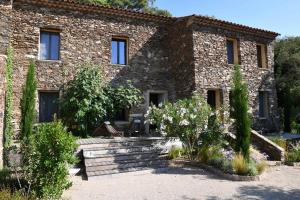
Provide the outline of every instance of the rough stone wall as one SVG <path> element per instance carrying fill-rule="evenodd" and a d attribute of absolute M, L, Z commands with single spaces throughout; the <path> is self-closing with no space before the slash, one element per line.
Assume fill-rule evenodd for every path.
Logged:
<path fill-rule="evenodd" d="M 10 1 L 2 0 L 4 1 L 0 1 L 0 54 L 0 170 L 3 166 L 3 148 L 4 126 L 5 104 L 5 100 L 6 80 L 5 76 L 6 56 L 7 46 L 8 46 L 11 28 L 10 23 L 11 11 L 12 11 L 10 3 Z"/>
<path fill-rule="evenodd" d="M 240 43 L 241 63 L 241 69 L 249 89 L 249 103 L 253 116 L 253 128 L 260 131 L 263 127 L 268 130 L 277 129 L 279 124 L 278 120 L 277 99 L 275 87 L 274 72 L 274 58 L 272 41 L 247 35 L 200 25 L 194 24 L 193 34 L 194 42 L 194 46 L 196 90 L 202 92 L 206 97 L 206 91 L 209 89 L 222 89 L 223 93 L 223 99 L 224 107 L 228 109 L 229 105 L 229 94 L 232 84 L 233 65 L 227 63 L 226 38 L 234 38 L 238 39 Z M 270 114 L 268 119 L 260 119 L 258 116 L 258 94 L 260 90 L 270 91 L 269 99 L 270 107 L 269 109 Z M 256 45 L 258 43 L 262 43 L 267 44 L 268 69 L 258 68 L 257 60 Z"/>
<path fill-rule="evenodd" d="M 3 4 L 6 2 L 0 2 L 0 40 L 0 54 L 6 55 L 6 51 L 9 41 L 10 31 L 11 29 L 10 24 L 11 26 L 10 20 L 11 14 L 12 8 L 11 10 L 11 5 Z"/>
<path fill-rule="evenodd" d="M 29 59 L 34 59 L 37 67 L 38 90 L 57 90 L 62 89 L 65 84 L 74 77 L 81 64 L 88 62 L 99 65 L 103 70 L 104 76 L 107 82 L 111 84 L 121 84 L 128 80 L 133 81 L 133 84 L 143 91 L 150 90 L 164 90 L 168 91 L 169 99 L 173 99 L 174 95 L 172 79 L 168 72 L 168 56 L 165 43 L 165 39 L 167 35 L 167 31 L 164 25 L 154 22 L 106 16 L 97 14 L 80 13 L 58 9 L 42 8 L 38 8 L 32 5 L 15 5 L 13 13 L 13 43 L 15 63 L 14 85 L 15 105 L 14 115 L 18 121 L 20 117 L 19 101 L 21 96 L 21 90 L 25 80 Z M 44 61 L 38 60 L 40 28 L 50 27 L 60 28 L 61 48 L 60 54 L 61 58 L 59 61 Z M 128 65 L 124 66 L 110 64 L 111 54 L 111 40 L 113 36 L 123 36 L 128 38 L 129 44 L 129 56 Z M 138 113 L 145 112 L 145 105 L 142 104 L 132 111 Z"/>
<path fill-rule="evenodd" d="M 169 57 L 171 68 L 172 76 L 174 77 L 176 98 L 179 99 L 187 97 L 192 95 L 192 93 L 195 89 L 195 71 L 194 60 L 193 47 L 192 26 L 192 22 L 190 18 L 179 18 L 169 29 L 169 36 L 168 40 L 169 48 Z"/>

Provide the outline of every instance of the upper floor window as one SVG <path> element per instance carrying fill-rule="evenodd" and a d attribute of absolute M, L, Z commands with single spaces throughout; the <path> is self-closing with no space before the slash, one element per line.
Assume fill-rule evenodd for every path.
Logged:
<path fill-rule="evenodd" d="M 258 67 L 261 68 L 267 68 L 267 49 L 266 45 L 262 44 L 258 44 L 256 45 L 257 51 L 257 59 Z"/>
<path fill-rule="evenodd" d="M 112 57 L 111 59 L 111 63 L 114 64 L 126 65 L 127 63 L 127 40 L 125 39 L 114 38 L 112 39 L 111 48 L 111 53 Z"/>
<path fill-rule="evenodd" d="M 40 59 L 43 60 L 59 60 L 60 54 L 60 35 L 58 32 L 42 31 L 40 33 Z"/>
<path fill-rule="evenodd" d="M 227 39 L 226 43 L 227 51 L 227 60 L 228 64 L 240 64 L 239 51 L 239 44 L 238 40 L 234 39 Z"/>

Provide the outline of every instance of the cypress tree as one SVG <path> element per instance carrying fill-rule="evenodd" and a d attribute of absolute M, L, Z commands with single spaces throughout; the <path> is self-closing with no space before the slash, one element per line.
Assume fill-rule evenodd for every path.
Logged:
<path fill-rule="evenodd" d="M 23 93 L 21 101 L 21 139 L 25 144 L 26 146 L 27 141 L 30 137 L 32 134 L 33 130 L 33 126 L 36 114 L 35 109 L 36 93 L 37 83 L 35 77 L 35 65 L 31 60 L 29 67 L 26 80 L 25 86 L 23 89 Z"/>
<path fill-rule="evenodd" d="M 242 154 L 243 155 L 245 159 L 249 161 L 250 147 L 251 122 L 248 112 L 248 89 L 246 83 L 243 82 L 240 66 L 236 65 L 234 68 L 233 81 L 232 101 L 233 111 L 233 117 L 235 120 L 236 140 L 235 151 Z"/>

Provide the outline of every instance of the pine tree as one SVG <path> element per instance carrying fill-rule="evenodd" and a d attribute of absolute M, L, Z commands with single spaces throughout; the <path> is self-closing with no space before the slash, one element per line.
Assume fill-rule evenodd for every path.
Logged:
<path fill-rule="evenodd" d="M 23 90 L 23 95 L 21 101 L 21 137 L 22 141 L 25 141 L 29 139 L 32 134 L 33 130 L 33 125 L 35 118 L 36 114 L 35 109 L 36 93 L 37 83 L 35 77 L 35 65 L 31 60 L 29 67 L 26 80 L 25 86 Z"/>
<path fill-rule="evenodd" d="M 9 149 L 12 143 L 13 129 L 12 118 L 13 98 L 13 51 L 11 47 L 12 46 L 9 46 L 7 52 L 6 74 L 7 87 L 6 94 L 5 105 L 5 109 L 4 136 L 4 147 L 6 150 Z"/>
<path fill-rule="evenodd" d="M 235 151 L 242 154 L 243 155 L 245 159 L 249 161 L 250 147 L 251 122 L 248 112 L 248 89 L 246 83 L 243 82 L 240 66 L 236 65 L 234 68 L 233 81 L 232 101 L 233 111 L 233 117 L 235 120 L 236 138 L 236 142 Z"/>

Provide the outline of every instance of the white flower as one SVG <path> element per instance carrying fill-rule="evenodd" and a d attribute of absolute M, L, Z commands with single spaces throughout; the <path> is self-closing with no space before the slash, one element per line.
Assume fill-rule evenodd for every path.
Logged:
<path fill-rule="evenodd" d="M 206 123 L 204 126 L 204 129 L 207 129 L 208 127 Z"/>
<path fill-rule="evenodd" d="M 173 118 L 168 116 L 167 119 L 171 124 L 173 122 Z"/>
<path fill-rule="evenodd" d="M 161 131 L 161 135 L 164 136 L 168 135 L 167 134 L 165 131 Z"/>
<path fill-rule="evenodd" d="M 192 114 L 190 116 L 191 119 L 195 119 L 196 117 L 196 115 Z"/>
<path fill-rule="evenodd" d="M 158 107 L 161 108 L 163 104 L 162 103 L 162 102 L 158 104 Z"/>
<path fill-rule="evenodd" d="M 181 108 L 180 111 L 183 115 L 184 114 L 188 111 L 184 108 Z"/>
<path fill-rule="evenodd" d="M 160 130 L 162 131 L 165 130 L 166 126 L 162 123 L 160 126 Z"/>
<path fill-rule="evenodd" d="M 184 126 L 186 126 L 190 124 L 189 121 L 188 122 L 185 118 L 184 120 L 180 121 L 179 125 Z"/>

